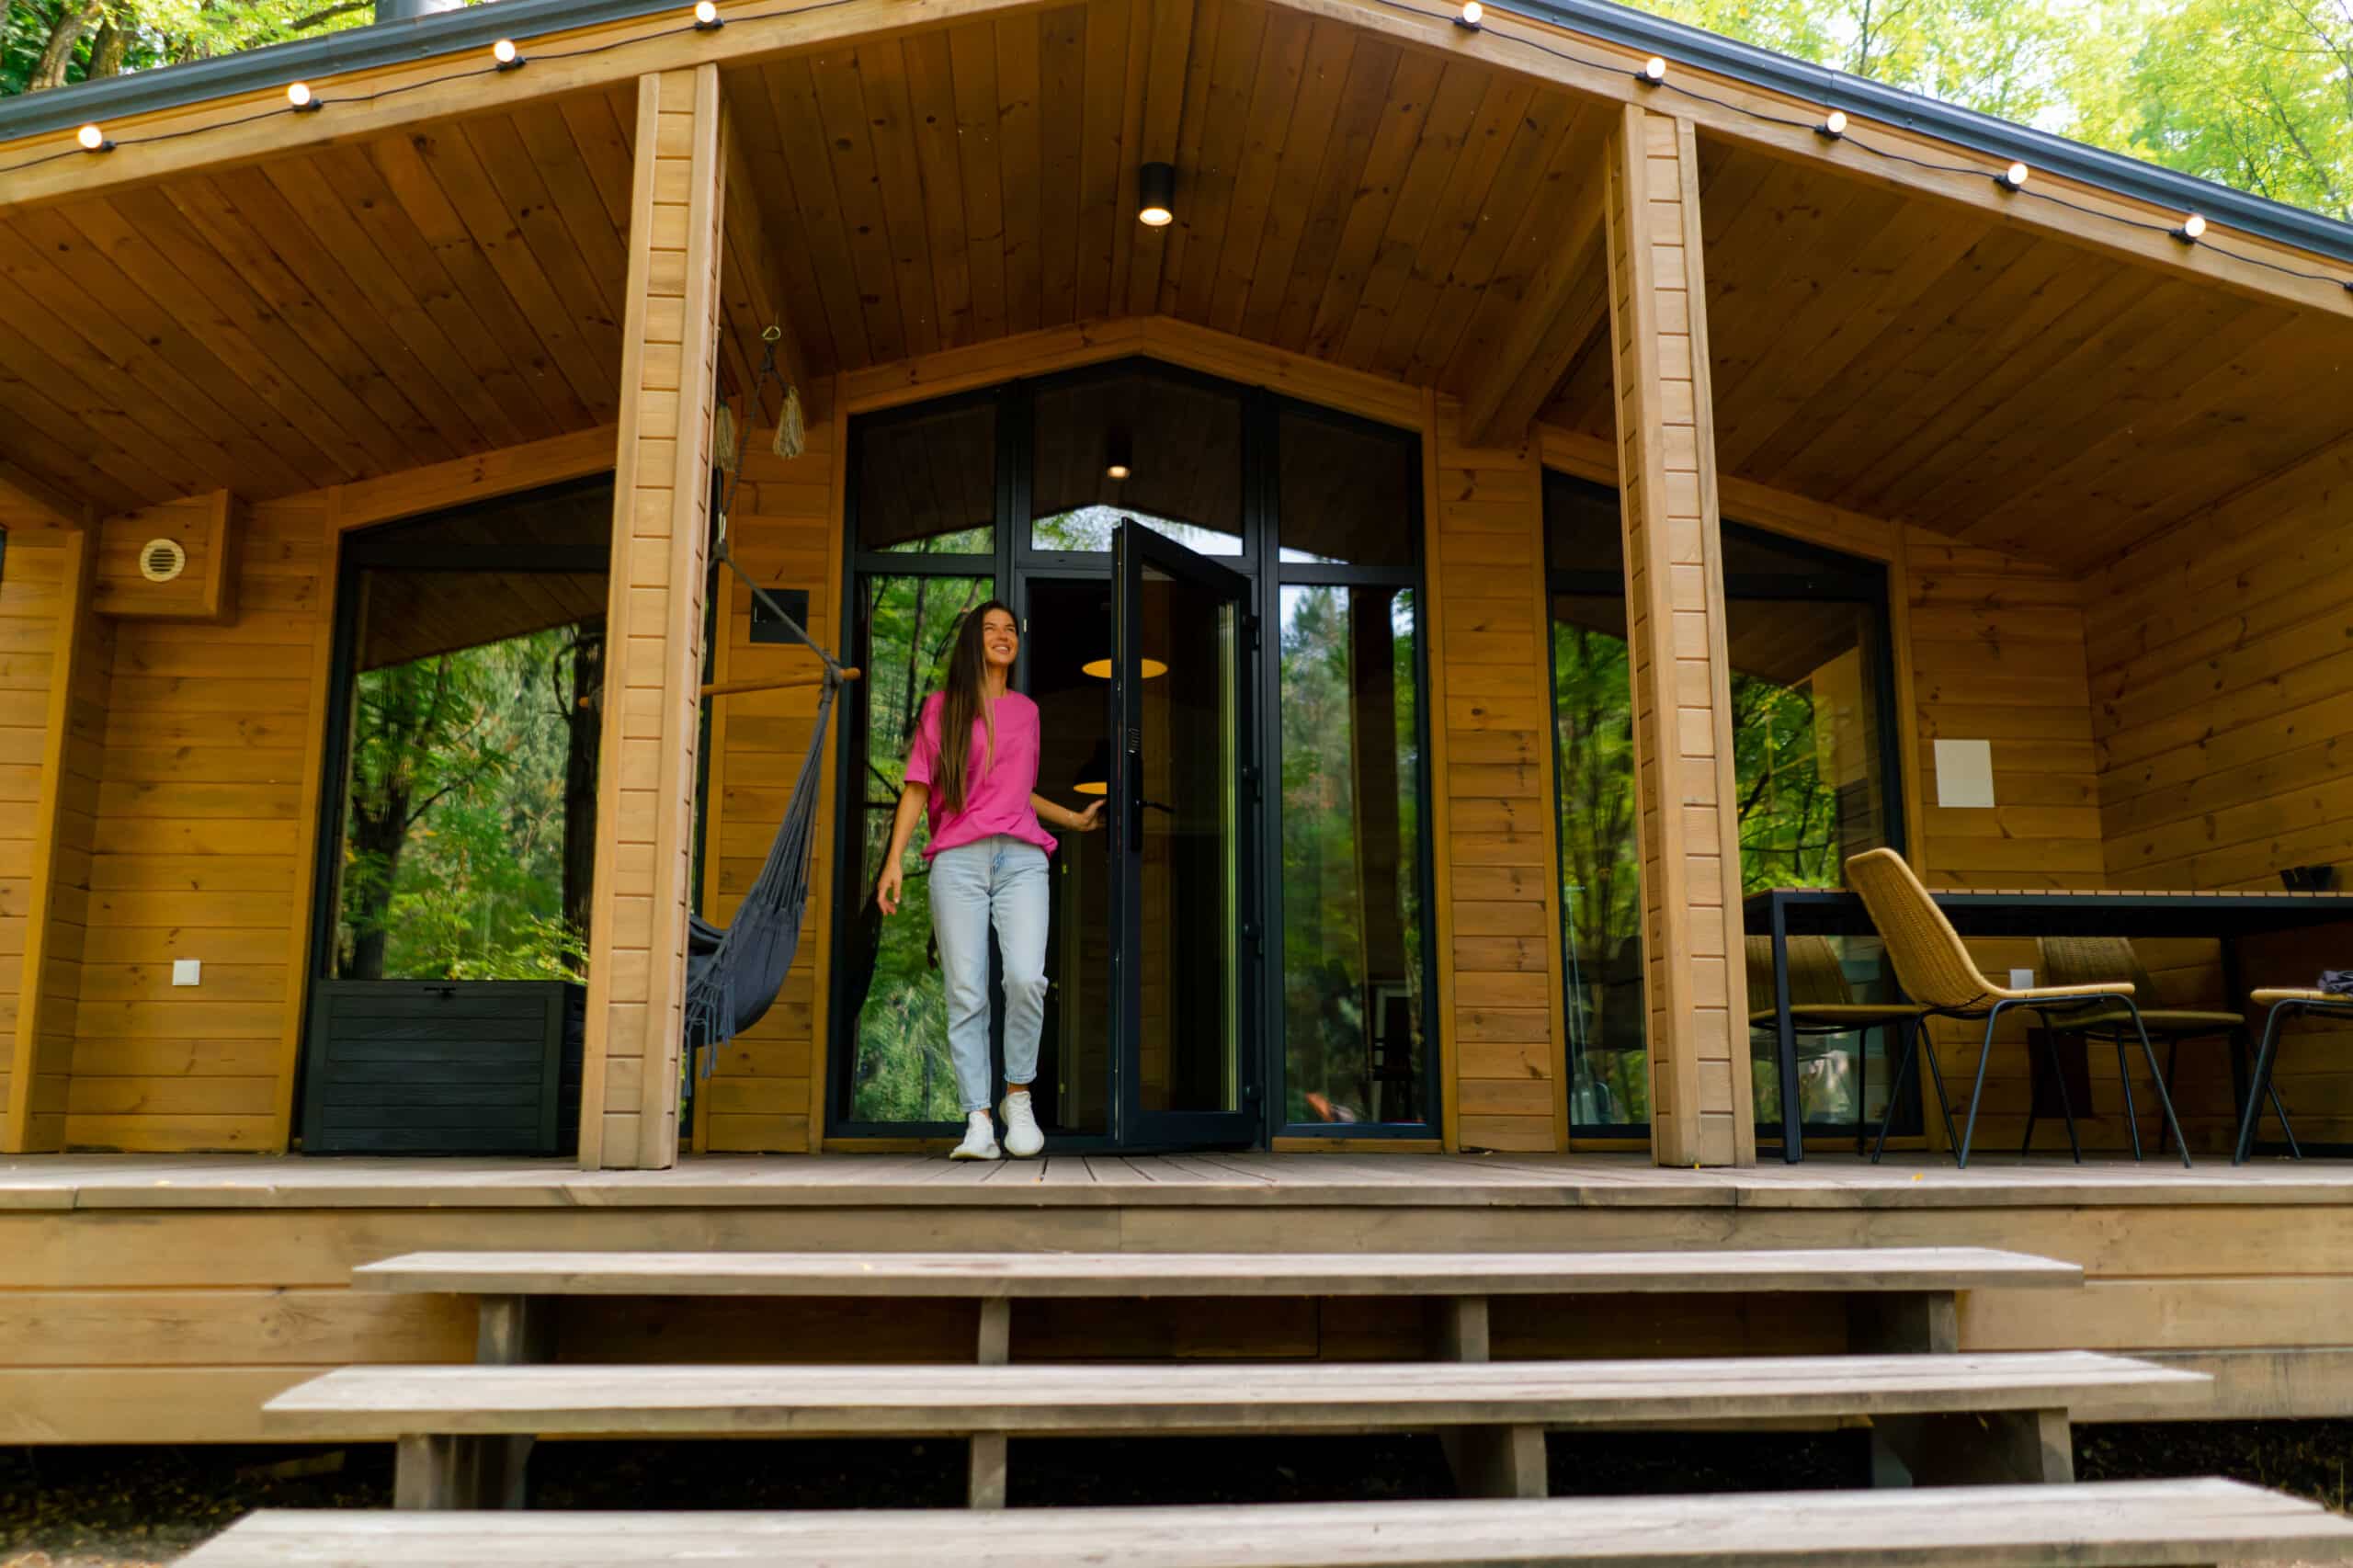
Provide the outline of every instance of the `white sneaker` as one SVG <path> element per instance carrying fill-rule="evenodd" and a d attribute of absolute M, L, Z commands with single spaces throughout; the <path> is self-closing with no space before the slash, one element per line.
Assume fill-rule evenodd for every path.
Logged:
<path fill-rule="evenodd" d="M 1036 1156 L 1042 1150 L 1043 1135 L 1034 1118 L 1029 1092 L 1024 1090 L 1008 1093 L 1001 1103 L 1000 1113 L 1005 1124 L 1004 1149 L 1017 1159 Z"/>
<path fill-rule="evenodd" d="M 968 1113 L 968 1128 L 963 1142 L 948 1156 L 952 1160 L 971 1160 L 994 1161 L 1001 1157 L 990 1113 L 985 1110 L 977 1110 Z"/>

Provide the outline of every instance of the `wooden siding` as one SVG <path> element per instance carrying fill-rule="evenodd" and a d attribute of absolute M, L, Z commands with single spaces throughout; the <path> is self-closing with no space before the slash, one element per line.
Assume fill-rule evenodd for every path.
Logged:
<path fill-rule="evenodd" d="M 721 100 L 715 66 L 645 77 L 640 82 L 615 510 L 592 917 L 581 1162 L 590 1168 L 667 1167 L 677 1157 L 677 1063 L 682 1034 L 701 669 L 724 187 Z"/>
<path fill-rule="evenodd" d="M 225 624 L 123 623 L 114 634 L 113 676 L 104 707 L 105 771 L 95 833 L 91 919 L 74 1053 L 68 1143 L 78 1148 L 274 1150 L 283 1147 L 304 971 L 317 762 L 325 707 L 324 653 L 332 614 L 330 498 L 312 495 L 253 506 L 244 523 L 234 620 Z M 171 986 L 174 960 L 200 960 L 202 983 L 192 990 Z"/>
<path fill-rule="evenodd" d="M 1643 932 L 1649 1026 L 1654 1153 L 1664 1164 L 1732 1165 L 1754 1159 L 1753 1105 L 1733 1020 L 1746 1017 L 1745 967 L 1730 957 L 1742 952 L 1737 837 L 1722 581 L 1696 150 L 1690 124 L 1629 108 L 1612 139 L 1604 169 L 1613 360 L 1643 881 Z"/>
<path fill-rule="evenodd" d="M 2107 564 L 2085 581 L 2092 727 L 2098 749 L 2097 801 L 2108 877 L 2112 885 L 2172 889 L 2279 888 L 2279 870 L 2296 865 L 2335 866 L 2343 887 L 2353 874 L 2353 447 L 2342 443 L 2258 482 L 2177 529 Z M 2353 1142 L 2353 1085 L 2343 1028 L 2313 1023 L 2292 1034 L 2283 1048 L 2279 1083 L 2302 1138 Z M 2243 984 L 2310 984 L 2320 968 L 2344 966 L 2348 932 L 2325 930 L 2248 943 L 2241 957 Z M 2184 1118 L 2197 1120 L 2192 1136 L 2216 1148 L 2231 1110 L 2228 1074 L 2211 1047 L 2185 1054 Z M 2195 1005 L 2246 1009 L 2245 995 L 2222 996 L 2219 957 L 2211 944 L 2174 944 L 2155 978 Z"/>
<path fill-rule="evenodd" d="M 783 991 L 767 1017 L 723 1050 L 711 1075 L 698 1087 L 696 1149 L 713 1152 L 813 1152 L 822 1131 L 822 936 L 829 921 L 832 823 L 829 801 L 816 826 L 814 883 L 800 948 Z M 806 687 L 713 698 L 704 827 L 703 909 L 708 918 L 725 925 L 756 876 L 774 838 L 809 743 L 819 692 Z M 838 639 L 841 509 L 835 489 L 839 432 L 829 421 L 810 425 L 806 452 L 789 462 L 773 455 L 768 430 L 748 431 L 744 477 L 728 523 L 733 557 L 764 587 L 807 589 L 811 637 L 830 649 Z M 720 579 L 720 637 L 713 678 L 724 682 L 796 676 L 814 671 L 816 658 L 798 646 L 753 643 L 751 596 L 730 573 Z"/>
<path fill-rule="evenodd" d="M 1563 1073 L 1549 642 L 1541 593 L 1544 558 L 1540 474 L 1533 448 L 1467 449 L 1459 442 L 1460 405 L 1446 398 L 1436 403 L 1434 505 L 1429 508 L 1427 588 L 1430 608 L 1434 756 L 1442 1009 L 1454 1074 L 1445 1086 L 1449 1136 L 1455 1148 L 1546 1152 L 1565 1146 L 1566 1126 Z"/>

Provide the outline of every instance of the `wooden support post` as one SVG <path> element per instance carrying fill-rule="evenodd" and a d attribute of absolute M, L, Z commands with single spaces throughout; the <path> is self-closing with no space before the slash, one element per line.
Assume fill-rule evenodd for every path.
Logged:
<path fill-rule="evenodd" d="M 1445 1428 L 1440 1434 L 1441 1443 L 1460 1492 L 1466 1496 L 1509 1498 L 1542 1497 L 1549 1494 L 1549 1483 L 1544 1430 L 1540 1425 L 1518 1425 Z M 1481 1295 L 1436 1299 L 1429 1305 L 1429 1330 L 1435 1359 L 1481 1364 L 1491 1359 L 1489 1299 Z"/>
<path fill-rule="evenodd" d="M 968 1506 L 974 1508 L 1000 1509 L 1006 1506 L 1007 1476 L 1007 1437 L 1003 1432 L 974 1432 L 970 1438 Z M 978 1304 L 977 1364 L 1000 1366 L 1009 1364 L 1011 1300 L 1007 1298 L 983 1299 Z"/>
<path fill-rule="evenodd" d="M 1633 704 L 1654 1157 L 1661 1165 L 1749 1165 L 1756 1158 L 1738 887 L 1740 882 L 1725 620 L 1695 142 L 1691 123 L 1629 106 L 1611 137 L 1605 160 L 1607 244 Z"/>
<path fill-rule="evenodd" d="M 1953 1291 L 1922 1291 L 1918 1292 L 1859 1292 L 1847 1298 L 1848 1349 L 1857 1354 L 1949 1354 L 1958 1351 L 1957 1296 Z"/>
<path fill-rule="evenodd" d="M 2074 1479 L 2070 1417 L 2064 1409 L 1982 1414 L 1967 1413 L 1875 1418 L 1871 1430 L 1872 1480 L 1877 1486 L 2070 1483 Z"/>
<path fill-rule="evenodd" d="M 551 1302 L 545 1299 L 516 1295 L 492 1295 L 480 1298 L 476 1360 L 481 1365 L 514 1365 L 543 1362 L 551 1358 Z M 518 1509 L 527 1506 L 526 1474 L 534 1439 L 529 1434 L 455 1438 L 458 1468 L 470 1506 Z"/>
<path fill-rule="evenodd" d="M 720 90 L 716 66 L 703 65 L 640 78 L 608 613 L 580 1150 L 583 1168 L 666 1168 L 676 1161 L 713 427 L 723 199 Z"/>

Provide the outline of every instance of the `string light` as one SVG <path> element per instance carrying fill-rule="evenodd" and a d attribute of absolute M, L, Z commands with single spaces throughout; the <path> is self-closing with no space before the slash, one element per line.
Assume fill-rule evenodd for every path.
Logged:
<path fill-rule="evenodd" d="M 694 26 L 698 30 L 708 31 L 717 30 L 722 24 L 716 6 L 712 0 L 698 0 L 693 9 Z"/>
<path fill-rule="evenodd" d="M 1990 176 L 2000 188 L 2012 195 L 2026 194 L 2101 222 L 2154 233 L 2166 233 L 2186 244 L 2201 242 L 2207 222 L 2194 212 L 2175 226 L 2084 205 L 2056 194 L 2024 191 L 2030 171 L 2022 160 Z M 1707 103 L 1759 124 L 1799 129 L 1808 124 L 1691 87 L 1667 85 L 1665 58 L 1654 54 L 1633 74 L 1638 83 Z M 324 106 L 303 83 L 288 86 L 286 106 L 228 119 L 131 136 L 122 145 L 169 142 L 246 124 L 276 113 L 309 113 Z M 1984 177 L 1982 167 L 1943 163 L 1846 138 L 1847 116 L 1832 110 L 1811 127 L 1823 139 L 1841 141 L 1870 156 L 1906 164 L 1928 173 Z M 2353 278 L 2309 271 L 2265 256 L 2212 244 L 2215 255 L 2301 281 L 2336 285 L 2353 294 Z M 76 132 L 77 149 L 40 154 L 0 167 L 0 176 L 17 173 L 68 156 L 113 152 L 118 144 L 91 123 Z M 463 68 L 351 97 L 348 101 L 361 104 L 481 74 Z M 1506 40 L 1581 67 L 1608 69 L 1613 64 L 1529 37 L 1514 35 Z M 749 14 L 749 21 L 793 16 L 854 4 L 856 0 L 805 0 Z M 593 56 L 647 41 L 638 34 L 552 52 L 548 58 L 561 60 Z M 494 70 L 506 73 L 528 62 L 510 38 L 494 44 Z M 1459 11 L 1447 17 L 1457 25 L 1475 28 L 1483 25 L 1483 0 L 1461 0 Z M 697 0 L 691 23 L 671 29 L 677 32 L 719 25 L 714 0 Z M 1432 19 L 1434 15 L 1411 0 L 1375 0 L 1376 4 Z"/>

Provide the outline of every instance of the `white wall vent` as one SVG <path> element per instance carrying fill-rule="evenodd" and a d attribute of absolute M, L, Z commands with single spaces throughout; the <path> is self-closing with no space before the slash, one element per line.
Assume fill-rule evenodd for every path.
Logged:
<path fill-rule="evenodd" d="M 139 558 L 141 573 L 147 581 L 159 584 L 171 582 L 182 574 L 188 563 L 187 551 L 177 540 L 159 536 L 149 540 L 141 547 Z"/>

